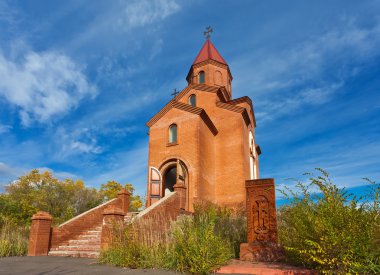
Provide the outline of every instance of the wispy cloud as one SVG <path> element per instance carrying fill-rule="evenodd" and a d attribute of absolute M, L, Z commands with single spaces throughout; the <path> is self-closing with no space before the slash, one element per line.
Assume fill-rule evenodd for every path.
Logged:
<path fill-rule="evenodd" d="M 122 183 L 131 183 L 135 186 L 136 190 L 140 195 L 144 195 L 145 190 L 146 186 L 147 164 L 147 160 L 148 150 L 147 143 L 143 142 L 143 143 L 138 144 L 131 150 L 118 152 L 112 156 L 112 160 L 110 160 L 108 165 L 106 171 L 102 173 L 98 173 L 96 176 L 92 176 L 85 179 L 87 183 L 93 186 L 97 187 L 101 184 L 106 182 L 110 180 L 115 180 Z"/>
<path fill-rule="evenodd" d="M 21 58 L 15 59 L 9 59 L 0 51 L 0 75 L 2 75 L 2 80 L 0 83 L 0 96 L 4 97 L 8 102 L 18 107 L 23 126 L 28 126 L 34 121 L 43 122 L 47 122 L 53 117 L 64 114 L 76 107 L 79 101 L 87 97 L 93 98 L 97 92 L 96 87 L 89 83 L 80 66 L 67 56 L 63 54 L 51 51 L 41 52 L 29 51 L 21 54 Z"/>
<path fill-rule="evenodd" d="M 295 90 L 291 95 L 287 94 L 284 94 L 277 96 L 275 101 L 273 98 L 269 98 L 260 102 L 260 111 L 256 113 L 256 118 L 261 121 L 259 123 L 264 123 L 268 120 L 272 120 L 279 116 L 292 113 L 296 111 L 305 105 L 319 105 L 324 103 L 330 100 L 333 95 L 343 86 L 342 82 L 338 83 L 329 83 L 324 86 L 320 86 L 316 88 L 304 88 L 299 91 Z"/>
<path fill-rule="evenodd" d="M 62 160 L 66 158 L 74 155 L 93 154 L 98 154 L 102 152 L 102 147 L 98 145 L 97 141 L 95 136 L 89 128 L 71 129 L 69 133 L 65 128 L 61 127 L 56 129 L 55 138 L 55 143 L 56 147 L 61 149 L 57 150 L 55 158 L 58 160 Z"/>
<path fill-rule="evenodd" d="M 118 18 L 117 23 L 120 27 L 129 28 L 140 27 L 157 22 L 163 20 L 167 17 L 181 9 L 180 8 L 176 1 L 170 0 L 138 0 L 128 2 L 123 11 Z"/>
<path fill-rule="evenodd" d="M 7 133 L 12 129 L 12 126 L 8 125 L 4 125 L 0 124 L 0 134 Z"/>
<path fill-rule="evenodd" d="M 233 88 L 244 92 L 248 89 L 244 87 L 248 82 L 253 92 L 257 105 L 262 111 L 258 113 L 258 120 L 272 119 L 286 113 L 290 113 L 303 104 L 312 105 L 328 102 L 344 87 L 347 80 L 355 76 L 361 69 L 361 64 L 375 57 L 380 55 L 380 20 L 371 26 L 360 26 L 352 19 L 344 18 L 345 28 L 333 28 L 319 35 L 314 35 L 299 43 L 295 47 L 269 52 L 264 49 L 259 50 L 257 54 L 249 53 L 249 57 L 244 59 L 240 58 L 234 61 L 239 77 Z M 247 68 L 254 65 L 254 70 Z"/>

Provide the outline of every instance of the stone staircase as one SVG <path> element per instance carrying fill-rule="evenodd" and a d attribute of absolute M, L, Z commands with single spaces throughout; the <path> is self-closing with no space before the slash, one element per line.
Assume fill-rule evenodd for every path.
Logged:
<path fill-rule="evenodd" d="M 125 215 L 124 219 L 124 223 L 127 224 L 131 223 L 134 219 L 139 213 L 140 212 L 129 212 Z"/>
<path fill-rule="evenodd" d="M 101 236 L 102 224 L 97 224 L 99 225 L 94 226 L 87 230 L 82 233 L 75 238 L 70 240 L 66 243 L 62 244 L 55 248 L 51 248 L 48 254 L 50 256 L 61 256 L 74 257 L 93 258 L 97 258 L 100 252 Z"/>

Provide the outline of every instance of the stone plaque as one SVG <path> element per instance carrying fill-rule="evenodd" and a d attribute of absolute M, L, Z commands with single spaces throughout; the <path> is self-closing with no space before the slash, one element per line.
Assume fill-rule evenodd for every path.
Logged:
<path fill-rule="evenodd" d="M 240 257 L 243 260 L 251 260 L 270 261 L 277 256 L 277 228 L 276 219 L 275 192 L 274 179 L 258 179 L 256 180 L 250 180 L 246 181 L 246 199 L 247 221 L 247 236 L 248 244 L 241 244 Z"/>

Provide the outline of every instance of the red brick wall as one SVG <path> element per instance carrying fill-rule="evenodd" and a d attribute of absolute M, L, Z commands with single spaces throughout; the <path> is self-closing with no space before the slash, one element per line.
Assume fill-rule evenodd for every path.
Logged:
<path fill-rule="evenodd" d="M 66 243 L 71 239 L 81 234 L 81 233 L 98 224 L 101 224 L 103 219 L 103 212 L 108 206 L 113 205 L 122 208 L 121 200 L 116 198 L 107 202 L 80 215 L 59 226 L 60 227 L 53 228 L 52 233 L 51 244 L 51 248 L 54 248 Z"/>
<path fill-rule="evenodd" d="M 170 227 L 170 223 L 174 220 L 182 213 L 180 209 L 180 195 L 178 192 L 174 192 L 154 204 L 142 212 L 137 216 L 136 224 L 142 228 L 147 225 L 149 226 L 149 230 L 163 233 L 167 231 Z"/>

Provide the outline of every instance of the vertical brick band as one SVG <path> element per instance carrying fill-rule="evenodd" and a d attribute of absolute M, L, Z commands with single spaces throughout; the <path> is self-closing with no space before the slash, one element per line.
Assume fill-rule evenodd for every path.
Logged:
<path fill-rule="evenodd" d="M 177 182 L 173 187 L 175 192 L 178 192 L 179 196 L 179 209 L 185 210 L 186 206 L 186 187 L 184 183 Z"/>
<path fill-rule="evenodd" d="M 45 256 L 48 254 L 50 241 L 52 216 L 49 213 L 40 211 L 33 215 L 32 219 L 32 223 L 30 231 L 29 242 L 28 256 Z"/>

